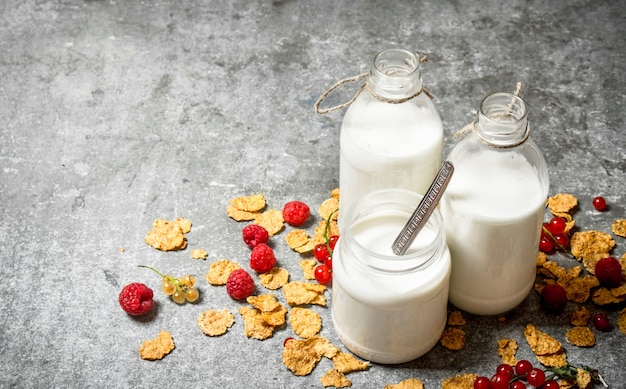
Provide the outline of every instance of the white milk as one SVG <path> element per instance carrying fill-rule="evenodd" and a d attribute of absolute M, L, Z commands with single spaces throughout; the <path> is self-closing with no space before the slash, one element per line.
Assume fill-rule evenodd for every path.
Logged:
<path fill-rule="evenodd" d="M 350 107 L 343 120 L 340 138 L 340 175 L 341 203 L 342 209 L 346 209 L 366 194 L 376 190 L 390 188 L 401 188 L 424 194 L 435 177 L 440 165 L 443 142 L 443 133 L 441 121 L 436 111 L 428 106 L 422 106 L 407 102 L 400 104 L 391 104 L 382 102 L 363 92 Z M 344 224 L 340 214 L 340 230 Z M 421 94 L 415 99 L 428 98 Z"/>
<path fill-rule="evenodd" d="M 503 152 L 499 150 L 483 148 L 454 166 L 455 171 L 442 199 L 441 210 L 446 228 L 447 241 L 453 261 L 449 295 L 450 302 L 461 309 L 475 314 L 492 315 L 502 313 L 513 308 L 524 300 L 534 283 L 536 259 L 547 190 L 538 179 L 538 171 L 519 153 Z M 454 161 L 453 154 L 449 160 Z"/>
<path fill-rule="evenodd" d="M 406 362 L 424 355 L 437 343 L 445 326 L 447 313 L 448 288 L 450 272 L 450 255 L 445 243 L 445 233 L 442 226 L 440 214 L 436 211 L 422 231 L 418 235 L 404 256 L 393 255 L 391 245 L 406 223 L 422 196 L 406 191 L 389 190 L 375 192 L 366 197 L 360 204 L 367 204 L 367 212 L 348 212 L 346 220 L 351 221 L 335 247 L 333 262 L 332 314 L 334 327 L 341 340 L 350 351 L 367 360 L 385 364 Z"/>
<path fill-rule="evenodd" d="M 340 169 L 341 209 L 346 210 L 368 193 L 381 189 L 400 188 L 423 194 L 427 191 L 440 166 L 443 143 L 443 127 L 439 114 L 429 97 L 423 92 L 419 58 L 415 53 L 404 50 L 391 49 L 379 53 L 375 58 L 364 89 L 350 105 L 343 119 L 340 136 Z M 343 231 L 345 224 L 341 211 L 339 217 L 339 230 Z"/>

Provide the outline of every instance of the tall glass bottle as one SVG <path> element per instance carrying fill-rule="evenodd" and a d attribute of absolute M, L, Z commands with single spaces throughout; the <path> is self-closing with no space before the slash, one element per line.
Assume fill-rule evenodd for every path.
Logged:
<path fill-rule="evenodd" d="M 370 192 L 381 189 L 401 188 L 424 194 L 435 177 L 440 165 L 443 142 L 443 126 L 439 115 L 433 103 L 423 90 L 419 56 L 406 50 L 390 49 L 377 54 L 372 65 L 366 87 L 349 107 L 343 119 L 340 137 L 340 205 L 342 210 L 346 210 Z M 340 232 L 345 228 L 340 211 L 339 218 Z"/>
<path fill-rule="evenodd" d="M 547 167 L 541 151 L 529 137 L 527 106 L 520 97 L 507 93 L 496 93 L 485 98 L 481 103 L 472 134 L 466 135 L 452 150 L 448 158 L 455 165 L 455 172 L 441 200 L 441 211 L 446 229 L 447 242 L 452 256 L 452 268 L 449 297 L 450 302 L 459 308 L 471 313 L 487 315 L 499 314 L 512 309 L 525 299 L 534 284 L 536 259 L 549 183 Z"/>

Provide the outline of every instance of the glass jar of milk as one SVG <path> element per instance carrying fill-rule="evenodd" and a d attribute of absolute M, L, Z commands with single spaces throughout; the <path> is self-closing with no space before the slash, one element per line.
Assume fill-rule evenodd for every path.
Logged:
<path fill-rule="evenodd" d="M 414 192 L 401 189 L 378 190 L 365 196 L 344 213 L 346 227 L 335 248 L 333 258 L 333 289 L 331 310 L 334 328 L 344 345 L 355 354 L 369 361 L 387 364 L 408 362 L 425 354 L 438 342 L 446 324 L 449 279 L 451 266 L 450 254 L 445 241 L 445 233 L 439 211 L 435 210 L 424 227 L 418 234 L 404 256 L 396 256 L 392 250 L 392 244 L 423 197 Z"/>
<path fill-rule="evenodd" d="M 343 120 L 340 135 L 340 169 L 341 209 L 345 210 L 369 192 L 387 188 L 402 188 L 424 194 L 437 173 L 440 165 L 443 142 L 443 126 L 438 112 L 422 86 L 419 55 L 405 50 L 390 49 L 376 55 L 364 88 L 347 110 Z M 339 228 L 342 233 L 346 222 L 339 212 Z"/>
<path fill-rule="evenodd" d="M 448 158 L 455 165 L 455 172 L 441 200 L 441 212 L 445 223 L 447 241 L 452 257 L 452 271 L 450 285 L 450 302 L 459 308 L 471 313 L 486 315 L 500 314 L 512 309 L 524 300 L 534 284 L 536 259 L 546 200 L 549 188 L 549 179 L 546 163 L 538 147 L 529 137 L 527 106 L 520 97 L 508 93 L 495 93 L 482 100 L 471 134 L 466 135 L 452 150 Z"/>

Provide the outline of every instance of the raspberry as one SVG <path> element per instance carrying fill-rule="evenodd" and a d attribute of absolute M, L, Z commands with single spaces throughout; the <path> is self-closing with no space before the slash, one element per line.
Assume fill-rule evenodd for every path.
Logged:
<path fill-rule="evenodd" d="M 136 316 L 144 314 L 150 311 L 154 307 L 153 295 L 153 291 L 144 284 L 142 283 L 132 283 L 125 286 L 119 294 L 119 303 L 124 311 L 131 315 Z"/>
<path fill-rule="evenodd" d="M 267 230 L 263 227 L 259 225 L 255 224 L 249 224 L 243 228 L 242 233 L 242 237 L 244 242 L 251 248 L 253 248 L 257 245 L 261 243 L 267 243 L 269 239 L 269 235 Z"/>
<path fill-rule="evenodd" d="M 614 288 L 620 286 L 622 281 L 622 269 L 620 263 L 616 258 L 610 256 L 605 258 L 604 258 L 597 262 L 595 268 L 595 275 L 599 281 L 601 285 L 605 286 L 609 288 Z"/>
<path fill-rule="evenodd" d="M 276 259 L 273 250 L 266 244 L 262 243 L 255 246 L 252 251 L 250 257 L 250 267 L 258 273 L 263 273 L 267 272 L 273 268 L 276 263 Z"/>
<path fill-rule="evenodd" d="M 564 310 L 567 302 L 567 297 L 565 289 L 561 285 L 557 284 L 549 284 L 545 285 L 541 292 L 541 303 L 544 308 L 549 311 L 554 313 L 558 313 Z"/>
<path fill-rule="evenodd" d="M 292 201 L 285 204 L 282 211 L 283 217 L 286 222 L 290 225 L 296 227 L 304 224 L 310 215 L 310 208 L 304 203 L 300 201 Z"/>
<path fill-rule="evenodd" d="M 254 289 L 254 282 L 251 276 L 243 269 L 237 269 L 232 272 L 229 276 L 226 283 L 226 289 L 228 294 L 234 299 L 239 300 L 244 299 L 248 297 L 253 293 Z"/>

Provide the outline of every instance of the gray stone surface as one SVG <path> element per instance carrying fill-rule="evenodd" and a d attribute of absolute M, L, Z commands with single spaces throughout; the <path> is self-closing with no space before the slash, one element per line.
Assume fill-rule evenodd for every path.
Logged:
<path fill-rule="evenodd" d="M 626 7 L 622 1 L 487 1 L 468 4 L 458 1 L 205 1 L 5 0 L 0 5 L 0 271 L 0 387 L 8 387 L 280 387 L 321 387 L 319 379 L 332 364 L 324 359 L 309 377 L 295 377 L 281 363 L 282 341 L 293 334 L 288 326 L 280 329 L 271 339 L 262 342 L 244 337 L 241 316 L 227 334 L 216 339 L 203 336 L 194 321 L 204 309 L 229 308 L 234 312 L 241 305 L 228 297 L 223 287 L 211 287 L 202 279 L 212 261 L 226 257 L 247 266 L 248 251 L 239 238 L 242 226 L 224 214 L 228 199 L 262 191 L 273 209 L 296 197 L 316 208 L 338 184 L 338 136 L 342 112 L 321 116 L 313 112 L 313 103 L 334 81 L 365 71 L 378 51 L 397 46 L 429 55 L 422 74 L 445 123 L 446 154 L 455 142 L 452 134 L 472 119 L 483 96 L 495 91 L 511 91 L 522 81 L 535 139 L 543 150 L 550 169 L 551 193 L 570 192 L 581 200 L 576 217 L 579 228 L 610 231 L 611 221 L 625 216 L 626 149 L 625 120 Z M 443 379 L 464 372 L 491 375 L 499 361 L 496 341 L 504 337 L 519 340 L 518 357 L 534 360 L 521 332 L 531 322 L 563 341 L 573 303 L 562 316 L 549 316 L 539 309 L 535 292 L 503 321 L 468 315 L 466 348 L 456 353 L 437 346 L 423 358 L 398 366 L 373 365 L 368 372 L 349 374 L 355 388 L 379 388 L 412 376 L 422 379 L 428 388 L 438 387 Z M 596 366 L 613 388 L 624 387 L 625 335 L 615 330 L 597 334 L 597 345 L 585 350 L 564 343 L 571 364 Z M 163 253 L 142 242 L 154 219 L 183 216 L 193 221 L 188 250 Z M 160 293 L 160 279 L 138 265 L 150 265 L 172 274 L 197 274 L 202 295 L 200 303 L 177 306 Z M 119 308 L 116 297 L 125 283 L 143 281 L 154 289 L 158 308 L 148 318 L 132 319 Z M 172 332 L 177 348 L 161 362 L 140 361 L 137 350 L 143 340 L 154 338 L 161 329 Z M 300 280 L 299 258 L 284 245 L 284 232 L 273 239 L 280 264 Z M 319 308 L 325 324 L 322 334 L 339 346 L 327 309 Z M 605 195 L 611 210 L 601 214 L 590 207 L 594 195 Z M 207 261 L 192 260 L 189 251 L 200 247 L 210 252 Z M 594 312 L 606 312 L 614 323 L 621 307 L 600 308 L 589 305 Z M 626 243 L 618 237 L 614 255 L 623 256 Z M 554 258 L 570 268 L 578 263 L 558 254 Z"/>

